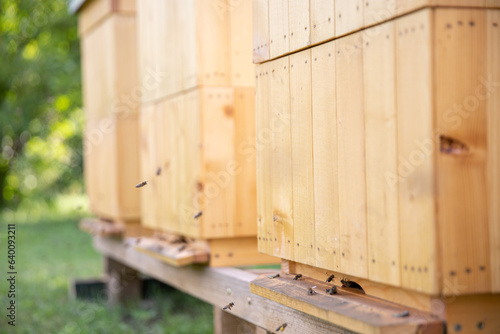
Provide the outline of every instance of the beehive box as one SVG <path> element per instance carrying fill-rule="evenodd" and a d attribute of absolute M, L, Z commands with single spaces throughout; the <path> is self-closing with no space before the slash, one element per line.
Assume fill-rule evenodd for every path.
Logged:
<path fill-rule="evenodd" d="M 79 32 L 81 40 L 82 58 L 83 96 L 84 107 L 87 120 L 84 135 L 84 153 L 85 181 L 91 209 L 99 218 L 116 222 L 137 223 L 140 217 L 140 198 L 137 192 L 129 191 L 139 178 L 139 149 L 138 145 L 139 127 L 139 110 L 140 100 L 137 96 L 137 92 L 141 87 L 137 77 L 137 59 L 135 1 L 129 0 L 94 0 L 86 2 L 79 10 Z"/>
<path fill-rule="evenodd" d="M 251 1 L 180 1 L 142 1 L 138 3 L 139 73 L 142 78 L 153 68 L 161 78 L 158 84 L 143 91 L 140 118 L 141 179 L 148 183 L 140 189 L 142 210 L 141 220 L 143 225 L 156 231 L 207 241 L 211 254 L 210 265 L 250 264 L 276 262 L 273 258 L 257 253 L 256 214 L 254 89 L 251 43 Z"/>
<path fill-rule="evenodd" d="M 256 138 L 261 137 L 264 149 L 257 151 L 257 198 L 259 251 L 286 259 L 290 271 L 325 280 L 325 273 L 346 276 L 360 284 L 367 293 L 442 315 L 446 313 L 449 323 L 465 321 L 468 333 L 481 329 L 481 317 L 486 317 L 494 333 L 500 325 L 492 316 L 500 308 L 500 137 L 500 9 L 442 7 L 421 9 L 386 22 L 258 65 L 256 71 Z M 253 22 L 264 22 L 263 26 L 254 26 L 254 38 L 261 39 L 267 21 L 273 30 L 273 6 L 280 2 L 255 1 L 254 6 L 268 7 L 268 20 L 258 17 Z M 452 297 L 455 304 L 444 306 Z M 290 14 L 294 2 L 289 0 Z M 280 20 L 279 27 L 288 29 Z"/>

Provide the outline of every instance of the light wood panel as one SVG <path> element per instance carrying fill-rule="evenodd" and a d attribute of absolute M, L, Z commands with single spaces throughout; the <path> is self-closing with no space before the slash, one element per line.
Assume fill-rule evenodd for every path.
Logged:
<path fill-rule="evenodd" d="M 314 201 L 315 235 L 316 251 L 315 255 L 316 261 L 315 265 L 321 268 L 340 270 L 340 226 L 338 208 L 339 204 L 338 191 L 338 176 L 337 128 L 335 58 L 336 47 L 334 41 L 313 48 L 311 52 L 312 70 L 312 108 L 313 132 L 314 186 Z"/>
<path fill-rule="evenodd" d="M 367 0 L 362 3 L 364 7 L 363 12 L 364 18 L 363 23 L 365 27 L 385 21 L 395 17 L 396 15 L 396 0 L 389 1 L 385 0 Z"/>
<path fill-rule="evenodd" d="M 315 264 L 315 238 L 313 160 L 313 145 L 311 95 L 311 53 L 309 49 L 290 56 L 290 99 L 291 121 L 291 143 L 292 163 L 293 215 L 294 237 L 294 259 L 302 263 Z"/>
<path fill-rule="evenodd" d="M 378 34 L 364 38 L 363 59 L 363 80 L 365 127 L 366 176 L 366 189 L 367 213 L 368 272 L 370 280 L 396 285 L 400 283 L 398 191 L 398 188 L 387 183 L 386 177 L 388 173 L 395 175 L 397 171 L 397 132 L 395 76 L 394 22 L 389 22 L 377 27 Z"/>
<path fill-rule="evenodd" d="M 486 75 L 484 78 L 490 84 L 485 87 L 487 94 L 487 144 L 488 200 L 488 213 L 490 244 L 491 288 L 495 292 L 500 292 L 500 182 L 500 112 L 500 62 L 497 60 L 500 59 L 500 10 L 487 10 L 486 28 L 487 40 L 486 44 L 487 60 Z"/>
<path fill-rule="evenodd" d="M 310 0 L 310 14 L 311 44 L 315 44 L 328 39 L 335 35 L 335 23 L 334 0 Z"/>
<path fill-rule="evenodd" d="M 461 292 L 485 292 L 490 290 L 489 244 L 487 184 L 486 176 L 487 150 L 487 118 L 486 101 L 474 95 L 480 79 L 486 72 L 485 54 L 486 50 L 486 10 L 465 10 L 439 9 L 435 11 L 436 47 L 436 124 L 440 135 L 447 138 L 440 141 L 441 149 L 437 162 L 437 182 L 439 198 L 438 222 L 439 228 L 444 294 L 456 293 L 447 287 L 447 282 L 457 287 Z"/>
<path fill-rule="evenodd" d="M 262 95 L 269 98 L 271 119 L 265 130 L 272 133 L 271 147 L 272 151 L 270 171 L 272 182 L 272 198 L 273 232 L 274 236 L 273 245 L 273 255 L 283 258 L 290 259 L 294 257 L 294 251 L 293 192 L 292 169 L 291 125 L 290 102 L 290 78 L 289 57 L 284 57 L 272 62 L 269 67 L 270 85 L 268 95 Z"/>
<path fill-rule="evenodd" d="M 350 33 L 363 27 L 363 0 L 335 0 L 335 36 L 338 37 Z"/>
<path fill-rule="evenodd" d="M 368 272 L 367 259 L 366 199 L 365 172 L 365 153 L 363 99 L 363 69 L 362 36 L 360 32 L 336 41 L 336 93 L 339 189 L 339 203 L 341 271 L 361 277 L 367 277 Z"/>
<path fill-rule="evenodd" d="M 288 15 L 288 10 L 289 0 L 277 0 L 269 2 L 269 18 L 270 52 L 270 58 L 277 57 L 285 53 L 289 52 L 290 48 L 289 22 Z"/>
<path fill-rule="evenodd" d="M 141 201 L 141 223 L 145 226 L 152 229 L 158 228 L 158 223 L 156 214 L 158 197 L 156 180 L 154 177 L 154 169 L 156 164 L 155 157 L 156 152 L 155 143 L 155 131 L 154 127 L 155 121 L 156 105 L 151 105 L 147 106 L 143 106 L 140 115 L 140 140 L 139 144 L 140 150 L 140 179 L 130 181 L 138 183 L 145 181 L 149 183 L 145 186 L 134 190 L 131 183 L 129 191 L 139 192 Z"/>
<path fill-rule="evenodd" d="M 309 2 L 301 0 L 288 0 L 289 4 L 288 12 L 288 16 L 290 39 L 290 50 L 296 50 L 310 45 L 310 25 Z"/>
<path fill-rule="evenodd" d="M 269 0 L 253 0 L 252 12 L 253 12 L 252 18 L 253 28 L 253 62 L 258 63 L 269 59 L 270 46 L 269 17 Z"/>
<path fill-rule="evenodd" d="M 253 10 L 252 0 L 241 0 L 234 3 L 230 8 L 230 38 L 231 52 L 230 56 L 231 60 L 231 85 L 236 86 L 245 86 L 249 87 L 253 86 L 253 81 L 254 69 L 252 64 L 252 8 Z M 228 5 L 232 5 L 231 1 Z"/>
<path fill-rule="evenodd" d="M 398 171 L 396 175 L 387 174 L 386 180 L 391 187 L 398 187 L 399 195 L 399 215 L 401 270 L 401 283 L 403 287 L 429 293 L 437 293 L 439 289 L 437 282 L 437 254 L 435 191 L 435 146 L 436 134 L 434 133 L 432 92 L 433 88 L 431 59 L 432 55 L 431 37 L 432 25 L 432 10 L 423 10 L 396 21 L 396 81 L 398 120 Z"/>

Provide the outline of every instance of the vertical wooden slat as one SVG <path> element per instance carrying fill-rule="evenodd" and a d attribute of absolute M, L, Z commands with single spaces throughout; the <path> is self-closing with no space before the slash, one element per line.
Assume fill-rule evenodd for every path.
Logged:
<path fill-rule="evenodd" d="M 202 140 L 203 155 L 202 166 L 202 174 L 204 194 L 206 199 L 203 210 L 204 225 L 203 238 L 232 236 L 235 217 L 235 177 L 230 175 L 229 163 L 234 163 L 235 158 L 234 139 L 235 134 L 233 108 L 233 88 L 216 87 L 218 88 L 205 88 L 200 91 Z"/>
<path fill-rule="evenodd" d="M 252 47 L 252 0 L 242 0 L 235 3 L 229 10 L 230 19 L 231 69 L 231 80 L 230 84 L 233 86 L 253 86 L 253 79 L 254 71 L 252 63 L 252 54 L 250 51 Z"/>
<path fill-rule="evenodd" d="M 235 174 L 236 180 L 236 217 L 234 229 L 234 234 L 240 236 L 255 236 L 257 231 L 256 224 L 257 219 L 256 214 L 256 186 L 255 163 L 255 101 L 254 97 L 255 91 L 253 87 L 251 88 L 236 88 L 234 94 L 235 143 L 235 157 L 234 166 L 230 165 L 230 172 Z"/>
<path fill-rule="evenodd" d="M 316 267 L 340 271 L 340 251 L 339 242 L 340 234 L 339 221 L 338 176 L 337 129 L 335 63 L 335 41 L 333 41 L 313 48 L 311 52 L 312 70 L 312 108 L 313 132 L 314 180 L 315 219 Z"/>
<path fill-rule="evenodd" d="M 172 153 L 170 147 L 170 130 L 169 119 L 168 101 L 161 101 L 156 104 L 156 112 L 158 116 L 154 125 L 155 125 L 158 133 L 157 151 L 158 157 L 158 163 L 154 172 L 156 173 L 160 167 L 161 169 L 160 175 L 154 174 L 153 178 L 159 183 L 159 189 L 158 198 L 148 198 L 148 200 L 155 200 L 158 204 L 158 220 L 156 224 L 158 229 L 163 230 L 171 230 L 169 227 L 171 216 L 171 207 L 170 203 L 172 195 L 170 186 L 172 177 L 172 171 L 171 167 L 172 159 Z"/>
<path fill-rule="evenodd" d="M 340 39 L 336 41 L 336 84 L 337 124 L 338 152 L 339 192 L 339 208 L 340 230 L 341 271 L 360 277 L 367 277 L 367 247 L 366 224 L 366 206 L 364 128 L 363 101 L 363 69 L 362 36 L 360 32 Z"/>
<path fill-rule="evenodd" d="M 370 36 L 365 36 L 363 52 L 363 83 L 365 120 L 366 182 L 368 253 L 368 277 L 372 280 L 394 285 L 400 285 L 399 236 L 398 195 L 397 187 L 386 182 L 386 174 L 391 172 L 394 176 L 397 172 L 397 150 L 395 78 L 394 22 L 389 22 L 377 27 L 378 34 Z"/>
<path fill-rule="evenodd" d="M 438 155 L 437 166 L 437 180 L 439 199 L 438 222 L 441 248 L 442 274 L 445 294 L 452 294 L 458 292 L 488 292 L 491 286 L 489 260 L 488 207 L 486 171 L 487 167 L 487 112 L 485 99 L 480 99 L 477 87 L 482 85 L 480 80 L 486 73 L 486 12 L 482 10 L 454 9 L 437 9 L 435 14 L 436 66 L 436 122 L 440 135 L 447 137 L 441 139 L 441 151 Z M 457 292 L 447 288 L 447 281 L 456 286 Z"/>
<path fill-rule="evenodd" d="M 311 40 L 311 44 L 315 44 L 320 42 L 334 37 L 335 33 L 335 23 L 334 0 L 310 0 L 310 18 Z"/>
<path fill-rule="evenodd" d="M 388 0 L 366 0 L 363 2 L 364 10 L 363 8 L 364 22 L 365 27 L 393 18 L 396 14 L 396 0 L 386 1 Z"/>
<path fill-rule="evenodd" d="M 269 31 L 269 0 L 253 0 L 252 12 L 253 30 L 253 62 L 258 63 L 269 59 L 270 32 Z"/>
<path fill-rule="evenodd" d="M 314 189 L 313 170 L 311 91 L 311 51 L 309 49 L 290 56 L 291 135 L 292 157 L 293 208 L 294 234 L 294 259 L 299 262 L 314 265 L 315 261 Z"/>
<path fill-rule="evenodd" d="M 290 50 L 296 50 L 305 47 L 310 44 L 310 24 L 309 5 L 309 1 L 299 0 L 289 0 L 288 17 L 290 37 Z"/>
<path fill-rule="evenodd" d="M 144 226 L 151 228 L 156 228 L 156 206 L 157 202 L 155 196 L 155 186 L 151 184 L 153 158 L 155 154 L 154 132 L 152 130 L 152 126 L 154 123 L 155 109 L 156 109 L 154 104 L 149 104 L 142 107 L 140 114 L 140 171 L 141 178 L 138 180 L 131 180 L 131 182 L 137 182 L 148 181 L 147 185 L 138 189 L 132 189 L 133 185 L 130 183 L 130 191 L 135 191 L 140 192 L 141 200 L 141 221 Z"/>
<path fill-rule="evenodd" d="M 352 32 L 361 29 L 363 26 L 363 0 L 335 0 L 335 35 L 338 37 Z"/>
<path fill-rule="evenodd" d="M 198 51 L 196 43 L 195 0 L 183 0 L 178 2 L 179 28 L 177 32 L 181 35 L 181 41 L 180 46 L 182 58 L 182 81 L 183 79 L 182 88 L 185 90 L 195 87 L 197 83 L 197 59 L 196 55 Z"/>
<path fill-rule="evenodd" d="M 286 53 L 290 51 L 289 21 L 288 9 L 289 1 L 287 0 L 274 0 L 269 2 L 269 21 L 270 43 L 270 59 Z"/>
<path fill-rule="evenodd" d="M 271 139 L 272 135 L 269 129 L 270 117 L 269 88 L 269 78 L 268 69 L 271 63 L 266 63 L 257 66 L 256 77 L 257 75 L 256 88 L 256 150 L 257 154 L 256 169 L 257 191 L 257 209 L 258 243 L 258 248 L 260 252 L 271 255 L 273 254 L 272 249 L 272 208 L 270 200 L 272 196 L 271 174 L 269 172 L 271 169 Z"/>
<path fill-rule="evenodd" d="M 432 82 L 431 73 L 432 67 L 431 10 L 423 10 L 396 20 L 396 79 L 398 131 L 398 175 L 386 174 L 386 180 L 392 187 L 399 187 L 399 200 L 401 283 L 402 287 L 430 293 L 438 293 L 436 268 L 437 264 L 435 203 L 434 174 L 435 156 L 432 111 Z"/>
<path fill-rule="evenodd" d="M 490 82 L 490 86 L 485 88 L 489 94 L 487 102 L 487 118 L 488 130 L 487 147 L 488 193 L 488 197 L 490 248 L 491 276 L 492 292 L 500 292 L 500 187 L 500 80 L 500 10 L 487 10 L 486 30 L 487 34 L 487 66 L 485 79 Z"/>
<path fill-rule="evenodd" d="M 272 175 L 272 191 L 273 227 L 274 240 L 273 255 L 288 259 L 293 259 L 294 239 L 293 225 L 292 176 L 291 125 L 290 114 L 290 80 L 289 57 L 282 57 L 272 62 L 269 68 L 270 83 L 269 92 L 271 120 L 266 130 L 272 132 L 272 155 L 271 170 L 269 171 Z"/>

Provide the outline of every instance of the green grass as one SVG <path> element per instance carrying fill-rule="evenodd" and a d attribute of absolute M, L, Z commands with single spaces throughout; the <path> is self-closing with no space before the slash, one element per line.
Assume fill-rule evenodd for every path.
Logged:
<path fill-rule="evenodd" d="M 77 228 L 78 220 L 85 214 L 80 210 L 69 210 L 44 210 L 34 215 L 8 212 L 0 215 L 0 305 L 0 333 L 195 333 L 213 333 L 213 314 L 212 306 L 176 290 L 172 290 L 166 295 L 159 295 L 151 300 L 143 301 L 129 308 L 108 308 L 103 300 L 86 301 L 82 300 L 69 300 L 68 295 L 68 285 L 71 278 L 102 277 L 102 256 L 92 248 L 91 237 Z M 8 288 L 6 278 L 8 269 L 7 256 L 7 223 L 16 223 L 16 269 L 18 273 L 16 284 L 16 328 L 7 325 Z M 29 221 L 30 216 L 38 217 L 34 221 Z M 75 204 L 70 200 L 65 206 Z"/>

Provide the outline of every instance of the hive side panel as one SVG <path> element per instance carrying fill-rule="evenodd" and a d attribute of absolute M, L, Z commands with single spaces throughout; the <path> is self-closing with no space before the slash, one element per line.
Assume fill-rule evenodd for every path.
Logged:
<path fill-rule="evenodd" d="M 352 32 L 361 29 L 363 26 L 363 0 L 335 0 L 335 35 L 338 37 Z"/>
<path fill-rule="evenodd" d="M 312 137 L 311 78 L 311 51 L 309 49 L 290 56 L 290 65 L 291 127 L 293 202 L 294 254 L 295 261 L 311 265 L 315 265 L 315 235 L 314 212 L 314 194 Z"/>
<path fill-rule="evenodd" d="M 283 57 L 269 63 L 270 88 L 269 88 L 271 120 L 266 131 L 272 132 L 272 150 L 270 172 L 272 176 L 272 198 L 273 232 L 274 236 L 273 243 L 273 255 L 288 259 L 293 259 L 294 232 L 293 228 L 292 167 L 290 101 L 290 80 L 289 57 Z"/>
<path fill-rule="evenodd" d="M 230 21 L 231 65 L 231 85 L 238 87 L 252 87 L 254 84 L 253 78 L 254 72 L 254 65 L 252 65 L 252 0 L 242 0 L 237 2 L 229 9 L 230 15 Z"/>
<path fill-rule="evenodd" d="M 442 260 L 442 274 L 445 294 L 457 293 L 449 288 L 447 282 L 455 282 L 460 288 L 459 293 L 469 292 L 489 292 L 491 286 L 489 260 L 488 193 L 486 176 L 487 166 L 487 111 L 486 99 L 479 97 L 480 93 L 477 87 L 482 85 L 481 79 L 486 75 L 486 10 L 437 9 L 435 13 L 436 63 L 436 122 L 441 139 L 437 163 L 437 180 L 439 199 L 438 221 Z"/>
<path fill-rule="evenodd" d="M 253 62 L 258 63 L 269 59 L 269 37 L 270 39 L 269 30 L 269 0 L 252 0 L 252 7 L 253 15 L 252 13 L 253 33 Z"/>
<path fill-rule="evenodd" d="M 234 172 L 236 179 L 236 218 L 234 228 L 234 234 L 238 236 L 255 236 L 257 232 L 256 229 L 256 186 L 255 163 L 255 92 L 254 88 L 236 88 L 234 95 L 234 112 L 235 130 L 235 156 L 234 167 L 230 164 L 230 169 Z"/>
<path fill-rule="evenodd" d="M 314 191 L 315 209 L 314 213 L 315 223 L 315 239 L 316 247 L 315 251 L 316 267 L 340 271 L 340 230 L 338 210 L 339 205 L 338 192 L 338 181 L 337 122 L 336 99 L 335 60 L 335 41 L 333 41 L 313 48 L 311 56 L 312 64 L 312 104 L 313 138 L 314 176 Z"/>
<path fill-rule="evenodd" d="M 182 70 L 182 89 L 185 90 L 195 87 L 197 83 L 197 59 L 196 54 L 197 54 L 195 22 L 196 17 L 195 14 L 195 0 L 178 0 L 178 5 L 177 7 L 179 19 L 179 28 L 177 32 L 180 36 L 180 46 Z"/>
<path fill-rule="evenodd" d="M 156 154 L 154 135 L 155 114 L 156 108 L 154 104 L 149 104 L 141 108 L 139 120 L 140 142 L 139 140 L 140 154 L 140 179 L 131 181 L 136 183 L 147 181 L 147 185 L 138 189 L 133 189 L 131 184 L 130 191 L 135 191 L 140 194 L 141 202 L 141 224 L 152 229 L 158 228 L 157 223 L 156 211 L 159 199 L 156 193 L 157 186 L 154 178 L 153 167 L 155 163 L 154 158 Z"/>
<path fill-rule="evenodd" d="M 196 40 L 198 48 L 197 58 L 198 78 L 198 83 L 203 86 L 229 86 L 231 82 L 230 35 L 230 20 L 228 0 L 221 0 L 217 2 L 202 0 L 195 0 L 196 22 Z"/>
<path fill-rule="evenodd" d="M 233 110 L 233 88 L 205 88 L 200 91 L 202 140 L 202 180 L 204 192 L 203 219 L 203 238 L 209 238 L 233 236 L 234 232 L 233 228 L 235 219 L 235 203 L 236 193 L 233 167 L 235 159 L 235 130 Z"/>
<path fill-rule="evenodd" d="M 336 94 L 337 116 L 338 160 L 339 186 L 339 202 L 341 271 L 359 277 L 367 277 L 367 255 L 366 206 L 364 130 L 363 95 L 363 69 L 362 36 L 360 32 L 340 39 L 336 41 Z"/>
<path fill-rule="evenodd" d="M 271 116 L 269 99 L 270 77 L 267 73 L 271 63 L 264 63 L 256 67 L 256 165 L 257 201 L 258 251 L 269 255 L 273 255 L 272 244 L 272 227 L 273 221 L 272 214 L 272 179 L 270 171 L 272 167 L 271 160 L 272 155 L 271 148 L 271 144 L 272 134 L 269 127 Z"/>
<path fill-rule="evenodd" d="M 288 19 L 289 17 L 288 12 L 289 0 L 275 0 L 273 1 L 269 1 L 269 22 L 270 44 L 270 59 L 286 53 L 290 51 L 290 45 L 289 24 Z"/>
<path fill-rule="evenodd" d="M 290 50 L 296 50 L 310 45 L 310 22 L 309 5 L 309 1 L 297 0 L 289 0 L 289 7 L 288 11 L 289 17 L 288 17 L 290 37 Z"/>
<path fill-rule="evenodd" d="M 490 85 L 488 91 L 491 94 L 487 101 L 487 116 L 488 132 L 487 145 L 488 149 L 487 154 L 488 158 L 487 162 L 488 174 L 488 203 L 490 238 L 490 251 L 491 273 L 492 291 L 497 293 L 500 292 L 500 255 L 500 218 L 500 122 L 500 89 L 499 85 L 500 79 L 500 10 L 487 10 L 487 70 L 486 80 L 497 83 L 494 85 Z"/>
<path fill-rule="evenodd" d="M 310 18 L 311 40 L 311 44 L 315 44 L 320 42 L 334 37 L 335 33 L 335 23 L 334 0 L 310 0 Z"/>
<path fill-rule="evenodd" d="M 431 58 L 432 50 L 431 43 L 432 19 L 432 10 L 423 10 L 396 20 L 396 59 L 398 138 L 398 175 L 387 175 L 386 180 L 392 186 L 398 187 L 399 195 L 400 246 L 401 266 L 401 285 L 406 288 L 435 294 L 439 290 L 436 281 L 436 258 L 438 254 L 436 250 L 436 229 L 435 204 L 436 196 L 434 187 L 435 143 L 432 114 L 432 82 L 431 75 L 432 63 Z"/>
<path fill-rule="evenodd" d="M 394 23 L 389 22 L 377 27 L 379 33 L 364 39 L 363 56 L 365 129 L 366 175 L 368 254 L 368 263 L 369 279 L 393 285 L 399 285 L 400 281 L 398 191 L 394 184 L 389 184 L 386 179 L 386 174 L 397 175 L 397 148 L 395 80 Z"/>
<path fill-rule="evenodd" d="M 363 3 L 364 7 L 363 11 L 364 19 L 364 26 L 366 27 L 374 24 L 379 23 L 392 18 L 396 15 L 396 0 L 370 0 Z M 373 32 L 377 32 L 377 28 L 374 28 Z"/>
<path fill-rule="evenodd" d="M 80 12 L 78 20 L 78 26 L 79 34 L 82 35 L 86 34 L 88 32 L 101 22 L 107 16 L 112 13 L 112 5 L 113 1 L 109 0 L 95 0 L 90 2 L 87 2 Z"/>
<path fill-rule="evenodd" d="M 159 65 L 156 61 L 156 48 L 157 46 L 156 35 L 159 23 L 154 20 L 155 16 L 154 6 L 152 1 L 138 1 L 137 6 L 137 41 L 138 75 L 141 80 L 144 80 L 145 89 L 141 99 L 144 102 L 152 101 L 155 97 L 160 83 L 151 76 L 152 71 L 159 71 L 160 69 Z M 167 71 L 164 67 L 161 71 Z"/>

